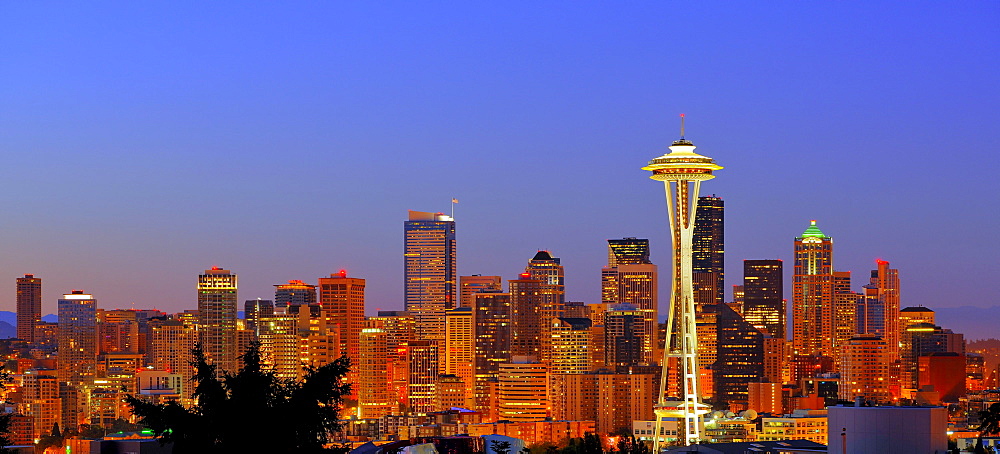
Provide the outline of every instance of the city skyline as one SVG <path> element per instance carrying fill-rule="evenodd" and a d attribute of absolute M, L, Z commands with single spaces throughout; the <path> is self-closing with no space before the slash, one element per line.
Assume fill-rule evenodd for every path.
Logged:
<path fill-rule="evenodd" d="M 709 190 L 726 201 L 726 289 L 742 282 L 742 259 L 792 259 L 788 244 L 811 218 L 837 240 L 836 268 L 865 274 L 879 257 L 900 270 L 902 306 L 992 306 L 997 291 L 981 283 L 998 272 L 997 245 L 979 240 L 981 226 L 996 224 L 996 194 L 989 170 L 998 167 L 995 135 L 997 92 L 990 75 L 998 73 L 997 38 L 986 18 L 996 16 L 996 5 L 963 5 L 861 15 L 846 5 L 792 6 L 784 18 L 746 7 L 585 6 L 570 12 L 537 6 L 527 16 L 469 6 L 452 14 L 481 13 L 460 24 L 439 8 L 347 9 L 224 11 L 205 6 L 204 16 L 225 22 L 234 33 L 223 37 L 211 24 L 152 7 L 110 11 L 70 5 L 54 13 L 36 5 L 14 5 L 0 23 L 10 63 L 0 74 L 0 148 L 11 154 L 0 203 L 7 215 L 0 233 L 6 248 L 0 273 L 0 309 L 14 311 L 15 278 L 31 273 L 44 280 L 42 314 L 53 314 L 58 297 L 76 288 L 95 295 L 105 308 L 154 307 L 174 313 L 196 306 L 192 275 L 215 265 L 241 275 L 240 300 L 273 298 L 273 286 L 295 278 L 310 282 L 343 269 L 368 281 L 368 312 L 403 309 L 399 224 L 409 209 L 447 212 L 449 199 L 457 197 L 458 275 L 483 274 L 513 279 L 537 249 L 550 250 L 566 266 L 566 300 L 598 302 L 607 238 L 649 238 L 652 263 L 665 267 L 670 251 L 661 199 L 640 184 L 634 165 L 662 152 L 676 136 L 675 114 L 688 113 L 688 134 L 705 152 L 727 164 L 727 177 Z M 679 16 L 694 34 L 680 44 L 666 23 Z M 942 40 L 935 32 L 943 22 L 963 31 Z M 370 14 L 384 19 L 381 27 L 349 20 Z M 312 17 L 339 17 L 334 28 Z M 790 295 L 790 265 L 785 268 L 785 295 Z M 939 206 L 946 216 L 931 215 L 928 206 Z M 508 30 L 523 37 L 507 44 Z M 275 39 L 291 23 L 300 27 Z M 928 185 L 937 176 L 950 185 Z"/>

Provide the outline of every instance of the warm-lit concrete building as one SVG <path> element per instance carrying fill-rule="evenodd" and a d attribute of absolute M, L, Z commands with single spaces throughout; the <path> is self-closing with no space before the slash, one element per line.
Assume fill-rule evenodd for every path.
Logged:
<path fill-rule="evenodd" d="M 953 352 L 935 352 L 918 358 L 919 389 L 924 389 L 925 386 L 933 386 L 938 393 L 942 402 L 956 403 L 966 395 L 966 356 Z"/>
<path fill-rule="evenodd" d="M 501 276 L 494 276 L 473 275 L 469 276 L 459 276 L 460 300 L 459 307 L 473 307 L 475 299 L 474 294 L 486 291 L 495 292 L 502 292 L 502 285 Z"/>
<path fill-rule="evenodd" d="M 641 365 L 645 360 L 644 349 L 648 339 L 652 337 L 646 319 L 646 313 L 633 304 L 617 304 L 612 306 L 603 314 L 604 328 L 604 348 L 605 358 L 604 363 L 609 367 Z"/>
<path fill-rule="evenodd" d="M 456 226 L 454 219 L 441 213 L 410 211 L 408 220 L 404 222 L 404 282 L 405 308 L 416 320 L 416 339 L 432 341 L 443 341 L 445 336 L 445 310 L 455 307 L 457 298 L 456 271 L 457 267 Z"/>
<path fill-rule="evenodd" d="M 446 336 L 444 344 L 443 373 L 447 375 L 453 375 L 459 377 L 462 383 L 471 385 L 474 381 L 475 343 L 474 316 L 473 307 L 460 307 L 447 310 L 445 314 Z M 460 405 L 452 405 L 458 407 L 469 408 L 474 394 L 469 392 L 468 401 Z M 474 387 L 468 386 L 470 391 Z"/>
<path fill-rule="evenodd" d="M 37 439 L 43 435 L 48 435 L 55 423 L 61 423 L 62 403 L 60 398 L 59 383 L 54 370 L 32 369 L 24 372 L 22 376 L 22 389 L 23 395 L 20 412 L 30 418 L 32 430 L 31 439 Z"/>
<path fill-rule="evenodd" d="M 359 340 L 361 331 L 364 327 L 365 293 L 366 279 L 348 277 L 345 269 L 326 277 L 318 279 L 318 302 L 327 321 L 328 325 L 338 325 L 340 336 L 340 354 L 345 355 L 355 364 L 358 360 L 360 347 Z M 349 373 L 349 380 L 356 380 L 354 373 Z"/>
<path fill-rule="evenodd" d="M 475 295 L 474 302 L 473 328 L 475 333 L 474 380 L 475 409 L 486 414 L 495 413 L 496 408 L 491 404 L 499 397 L 492 392 L 497 390 L 497 381 L 499 377 L 500 365 L 511 361 L 511 297 L 510 293 L 484 292 Z"/>
<path fill-rule="evenodd" d="M 274 308 L 281 310 L 289 307 L 300 306 L 307 306 L 317 303 L 317 290 L 315 285 L 308 284 L 301 280 L 289 280 L 287 284 L 278 284 L 274 285 L 275 289 Z"/>
<path fill-rule="evenodd" d="M 435 341 L 424 340 L 410 341 L 406 349 L 409 374 L 408 389 L 408 400 L 410 408 L 414 411 L 420 413 L 427 413 L 438 410 L 435 406 L 437 395 L 436 385 L 438 380 L 439 352 Z"/>
<path fill-rule="evenodd" d="M 198 325 L 194 323 L 186 324 L 182 321 L 177 319 L 150 321 L 150 335 L 149 350 L 150 364 L 156 369 L 180 374 L 184 383 L 190 383 L 195 371 L 190 363 L 194 359 L 191 353 L 198 340 Z M 190 392 L 182 390 L 181 398 L 186 399 L 190 398 Z"/>
<path fill-rule="evenodd" d="M 561 318 L 551 318 L 551 338 L 552 350 L 550 371 L 554 373 L 567 374 L 577 374 L 591 371 L 590 353 L 591 337 L 591 320 L 586 318 Z"/>
<path fill-rule="evenodd" d="M 31 274 L 25 274 L 24 277 L 16 278 L 16 325 L 18 338 L 29 343 L 34 343 L 36 335 L 36 327 L 41 321 L 41 300 L 42 280 Z"/>
<path fill-rule="evenodd" d="M 217 373 L 232 372 L 237 371 L 237 356 L 242 352 L 237 352 L 236 322 L 237 318 L 237 276 L 230 271 L 215 266 L 198 276 L 197 286 L 199 319 L 201 324 L 199 331 L 200 342 L 207 360 L 217 366 Z"/>
<path fill-rule="evenodd" d="M 779 383 L 748 383 L 748 408 L 754 410 L 759 413 L 765 413 L 775 415 L 783 414 L 784 410 L 782 390 L 782 385 Z"/>
<path fill-rule="evenodd" d="M 97 362 L 96 300 L 93 296 L 74 289 L 70 294 L 65 294 L 58 301 L 58 326 L 59 362 L 58 375 L 60 383 L 69 383 L 77 386 L 90 381 L 96 376 Z"/>
<path fill-rule="evenodd" d="M 498 382 L 498 416 L 500 420 L 505 420 L 517 422 L 541 421 L 550 415 L 549 386 L 549 373 L 546 365 L 525 357 L 514 357 L 511 363 L 500 364 Z"/>
<path fill-rule="evenodd" d="M 295 380 L 300 378 L 301 365 L 298 326 L 298 314 L 277 313 L 270 316 L 261 318 L 259 322 L 259 339 L 262 365 L 272 369 L 278 378 L 285 380 Z"/>
<path fill-rule="evenodd" d="M 396 409 L 395 401 L 390 392 L 390 364 L 386 332 L 383 328 L 363 328 L 360 334 L 360 350 L 359 361 L 357 365 L 359 381 L 357 383 L 358 402 L 361 413 L 359 418 L 381 418 Z"/>
<path fill-rule="evenodd" d="M 878 336 L 870 335 L 860 335 L 849 340 L 843 347 L 843 352 L 840 358 L 840 370 L 839 393 L 841 400 L 853 400 L 858 397 L 870 402 L 886 402 L 891 400 L 890 388 L 889 369 L 890 358 L 885 340 Z"/>
<path fill-rule="evenodd" d="M 616 268 L 617 276 L 616 276 L 618 303 L 632 305 L 642 312 L 643 324 L 643 333 L 649 333 L 641 338 L 641 364 L 653 364 L 660 361 L 656 354 L 657 350 L 656 330 L 658 313 L 658 273 L 656 265 L 649 263 L 644 264 L 618 264 Z"/>
<path fill-rule="evenodd" d="M 630 428 L 633 420 L 653 420 L 653 405 L 656 401 L 659 383 L 659 375 L 655 369 L 619 373 L 603 370 L 581 374 L 553 374 L 553 387 L 565 390 L 564 398 L 553 409 L 553 418 L 563 420 L 592 420 L 596 422 L 597 433 L 611 433 L 623 428 Z"/>

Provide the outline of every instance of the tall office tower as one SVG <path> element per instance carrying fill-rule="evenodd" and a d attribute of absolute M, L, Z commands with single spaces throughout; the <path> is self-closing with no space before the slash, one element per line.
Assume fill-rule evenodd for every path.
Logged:
<path fill-rule="evenodd" d="M 717 326 L 717 357 L 713 370 L 715 390 L 714 394 L 716 402 L 724 404 L 732 411 L 748 409 L 748 384 L 761 381 L 764 376 L 765 353 L 764 348 L 764 334 L 725 304 L 720 304 L 716 306 Z"/>
<path fill-rule="evenodd" d="M 185 385 L 190 384 L 194 373 L 191 363 L 193 359 L 191 353 L 198 341 L 198 333 L 197 326 L 193 324 L 186 325 L 180 319 L 150 320 L 151 335 L 149 345 L 150 364 L 157 370 L 180 374 Z M 193 390 L 188 387 L 186 393 L 181 396 L 183 404 L 189 402 Z"/>
<path fill-rule="evenodd" d="M 348 278 L 345 269 L 340 272 L 318 280 L 319 296 L 318 302 L 329 324 L 340 325 L 341 341 L 340 355 L 347 355 L 353 365 L 357 362 L 360 348 L 359 340 L 361 331 L 364 327 L 365 293 L 366 279 L 358 278 Z"/>
<path fill-rule="evenodd" d="M 360 418 L 380 418 L 391 413 L 395 406 L 395 401 L 392 397 L 390 390 L 390 366 L 389 351 L 387 347 L 387 332 L 381 328 L 369 327 L 363 329 L 360 336 L 361 346 L 358 368 L 359 372 L 359 381 L 357 386 L 358 402 L 360 410 Z"/>
<path fill-rule="evenodd" d="M 460 307 L 473 307 L 475 294 L 486 291 L 502 291 L 501 276 L 493 276 L 474 275 L 470 276 L 459 276 L 460 298 Z"/>
<path fill-rule="evenodd" d="M 617 266 L 622 265 L 649 264 L 649 239 L 640 239 L 632 237 L 627 237 L 620 239 L 608 239 L 608 265 L 602 269 L 602 303 L 610 305 L 619 303 L 617 276 Z"/>
<path fill-rule="evenodd" d="M 848 341 L 843 347 L 840 364 L 839 397 L 844 400 L 853 400 L 857 397 L 874 402 L 887 402 L 892 398 L 889 389 L 890 384 L 888 379 L 890 358 L 885 340 L 878 336 L 870 335 L 858 335 Z"/>
<path fill-rule="evenodd" d="M 289 315 L 297 316 L 298 346 L 298 357 L 301 365 L 307 367 L 318 368 L 336 360 L 340 357 L 341 333 L 338 325 L 331 323 L 323 313 L 322 307 L 317 304 L 302 306 L 293 306 L 288 308 Z M 300 367 L 299 375 L 303 378 L 305 370 Z"/>
<path fill-rule="evenodd" d="M 259 335 L 258 327 L 258 323 L 260 319 L 274 314 L 275 308 L 274 302 L 270 300 L 265 300 L 258 298 L 253 300 L 246 300 L 244 304 L 244 317 L 246 321 L 246 328 Z"/>
<path fill-rule="evenodd" d="M 832 309 L 833 325 L 832 329 L 834 345 L 833 349 L 837 351 L 857 334 L 863 334 L 863 331 L 857 331 L 857 319 L 859 304 L 863 299 L 864 295 L 851 290 L 851 271 L 833 271 L 833 305 Z"/>
<path fill-rule="evenodd" d="M 96 313 L 98 337 L 98 355 L 121 353 L 130 354 L 140 354 L 139 322 L 137 311 L 120 309 L 114 310 L 97 309 Z"/>
<path fill-rule="evenodd" d="M 655 355 L 657 348 L 656 329 L 658 313 L 658 274 L 656 265 L 650 264 L 621 264 L 616 267 L 618 289 L 617 294 L 619 303 L 635 305 L 643 314 L 644 332 L 647 334 L 642 337 L 642 362 L 646 364 L 655 364 L 658 359 Z"/>
<path fill-rule="evenodd" d="M 407 402 L 409 393 L 408 385 L 409 377 L 408 355 L 407 351 L 409 343 L 415 341 L 415 318 L 406 311 L 379 311 L 377 316 L 370 317 L 369 322 L 386 331 L 386 346 L 389 357 L 390 383 L 390 391 L 392 395 L 393 402 L 403 403 Z"/>
<path fill-rule="evenodd" d="M 539 288 L 539 295 L 542 303 L 538 309 L 539 321 L 539 360 L 547 364 L 551 362 L 551 326 L 549 322 L 551 319 L 564 316 L 565 298 L 564 270 L 559 258 L 553 257 L 549 251 L 538 251 L 529 261 L 525 269 L 525 273 L 531 279 L 541 281 Z"/>
<path fill-rule="evenodd" d="M 316 304 L 317 300 L 317 295 L 316 286 L 304 282 L 300 280 L 289 280 L 287 284 L 274 284 L 275 290 L 274 306 L 278 308 L 283 308 L 291 306 L 299 306 Z"/>
<path fill-rule="evenodd" d="M 58 300 L 58 308 L 59 380 L 63 383 L 69 382 L 76 386 L 93 379 L 96 375 L 97 358 L 96 301 L 93 296 L 74 289 L 70 294 L 64 294 L 62 298 Z"/>
<path fill-rule="evenodd" d="M 643 329 L 645 333 L 656 333 L 658 303 L 658 280 L 657 267 L 649 261 L 649 239 L 628 238 L 608 240 L 608 265 L 602 269 L 602 303 L 609 306 L 617 304 L 631 304 L 644 312 L 643 317 L 647 326 Z M 658 361 L 656 335 L 643 336 L 643 355 L 641 362 L 652 365 Z"/>
<path fill-rule="evenodd" d="M 608 367 L 615 368 L 621 366 L 634 366 L 644 363 L 644 346 L 649 335 L 648 327 L 644 319 L 645 314 L 634 305 L 622 304 L 613 306 L 603 314 L 603 318 L 605 339 L 604 344 L 605 358 L 604 362 Z"/>
<path fill-rule="evenodd" d="M 16 300 L 17 322 L 17 337 L 29 343 L 35 343 L 35 328 L 41 321 L 41 287 L 42 283 L 40 278 L 36 278 L 31 274 L 25 274 L 24 277 L 16 279 Z"/>
<path fill-rule="evenodd" d="M 724 203 L 723 199 L 714 195 L 698 197 L 697 207 L 692 244 L 692 267 L 695 297 L 696 304 L 723 304 L 725 300 L 724 269 Z"/>
<path fill-rule="evenodd" d="M 766 336 L 763 341 L 764 348 L 763 375 L 764 381 L 781 385 L 786 382 L 787 368 L 787 343 L 786 339 Z"/>
<path fill-rule="evenodd" d="M 590 352 L 592 323 L 590 319 L 584 318 L 561 318 L 550 320 L 552 327 L 551 333 L 553 346 L 551 372 L 555 374 L 577 374 L 591 371 Z"/>
<path fill-rule="evenodd" d="M 53 371 L 44 369 L 30 369 L 23 372 L 23 408 L 22 413 L 32 420 L 31 439 L 38 439 L 44 435 L 49 435 L 51 430 L 56 423 L 60 422 L 62 411 L 59 389 L 59 382 Z"/>
<path fill-rule="evenodd" d="M 297 380 L 300 376 L 301 366 L 299 346 L 298 315 L 280 312 L 260 319 L 258 326 L 261 358 L 261 363 L 272 370 L 277 378 L 284 380 Z"/>
<path fill-rule="evenodd" d="M 793 284 L 793 352 L 797 355 L 821 355 L 834 358 L 837 354 L 834 333 L 834 280 L 832 260 L 833 256 L 833 240 L 821 231 L 813 220 L 801 236 L 794 240 L 795 258 Z"/>
<path fill-rule="evenodd" d="M 475 375 L 474 368 L 475 352 L 474 313 L 472 307 L 460 307 L 453 309 L 447 310 L 445 315 L 446 325 L 446 337 L 443 350 L 444 363 L 442 369 L 443 375 L 453 375 L 463 382 L 467 390 L 473 390 L 473 384 Z M 473 398 L 473 393 L 469 392 L 466 399 L 466 403 L 457 406 L 468 409 Z"/>
<path fill-rule="evenodd" d="M 419 340 L 410 342 L 407 348 L 409 370 L 408 395 L 409 405 L 414 412 L 421 413 L 428 413 L 437 410 L 434 406 L 437 395 L 436 387 L 438 376 L 439 363 L 438 348 L 435 341 Z"/>
<path fill-rule="evenodd" d="M 58 367 L 57 374 L 60 384 L 60 397 L 62 401 L 62 419 L 60 427 L 67 428 L 76 428 L 84 415 L 82 407 L 83 397 L 81 393 L 84 385 L 91 383 L 96 376 L 97 362 L 96 301 L 93 296 L 74 289 L 70 294 L 65 294 L 58 301 Z"/>
<path fill-rule="evenodd" d="M 511 356 L 531 356 L 537 359 L 541 359 L 542 312 L 542 308 L 546 301 L 542 294 L 544 282 L 538 279 L 532 279 L 528 273 L 522 273 L 519 279 L 509 280 L 508 285 L 510 295 L 511 319 Z"/>
<path fill-rule="evenodd" d="M 511 361 L 511 297 L 510 293 L 484 292 L 475 295 L 473 314 L 475 351 L 475 384 L 474 389 L 476 410 L 486 414 L 491 412 L 490 402 L 496 399 L 490 394 L 499 376 L 500 365 Z"/>
<path fill-rule="evenodd" d="M 409 220 L 404 223 L 404 260 L 405 306 L 407 311 L 413 315 L 416 321 L 416 337 L 421 340 L 444 341 L 444 311 L 455 306 L 456 294 L 456 226 L 453 218 L 439 213 L 409 211 Z"/>
<path fill-rule="evenodd" d="M 500 365 L 499 374 L 499 384 L 498 411 L 499 419 L 515 422 L 522 422 L 541 421 L 549 416 L 550 403 L 549 398 L 549 375 L 547 366 L 527 357 L 514 357 L 511 362 Z"/>
<path fill-rule="evenodd" d="M 237 308 L 237 275 L 218 267 L 213 267 L 199 276 L 197 285 L 199 318 L 201 323 L 200 342 L 207 360 L 217 366 L 217 373 L 230 372 L 235 373 L 237 368 L 237 344 L 236 330 Z"/>
<path fill-rule="evenodd" d="M 773 337 L 786 338 L 785 325 L 786 316 L 783 295 L 783 262 L 779 260 L 744 260 L 743 313 L 746 320 L 759 330 Z"/>
<path fill-rule="evenodd" d="M 665 342 L 660 389 L 655 410 L 656 418 L 655 433 L 659 435 L 664 417 L 676 417 L 684 419 L 683 437 L 679 437 L 684 445 L 696 444 L 701 438 L 702 428 L 702 417 L 709 409 L 702 403 L 699 388 L 699 368 L 697 362 L 696 316 L 693 280 L 693 236 L 700 198 L 698 194 L 702 182 L 714 178 L 713 172 L 722 168 L 711 158 L 697 154 L 693 143 L 684 139 L 684 128 L 682 115 L 681 139 L 673 142 L 669 153 L 652 160 L 642 169 L 654 172 L 651 179 L 664 182 L 672 237 L 672 279 L 671 298 Z M 680 363 L 681 389 L 683 395 L 681 401 L 668 401 L 666 394 L 670 358 Z M 710 258 L 717 253 L 721 262 L 722 244 L 721 224 L 717 233 L 708 244 L 718 241 L 718 249 L 710 250 Z M 654 437 L 654 452 L 659 452 L 660 437 Z M 700 245 L 706 243 L 703 235 Z M 722 222 L 720 209 L 718 221 Z"/>
<path fill-rule="evenodd" d="M 872 270 L 869 284 L 865 286 L 865 297 L 866 305 L 870 304 L 876 311 L 865 313 L 873 317 L 866 319 L 871 321 L 871 325 L 866 333 L 881 335 L 886 341 L 890 357 L 895 359 L 898 355 L 902 327 L 900 323 L 900 297 L 899 290 L 900 284 L 898 270 L 889 268 L 889 261 L 876 260 L 877 269 Z M 881 315 L 881 322 L 877 321 Z"/>

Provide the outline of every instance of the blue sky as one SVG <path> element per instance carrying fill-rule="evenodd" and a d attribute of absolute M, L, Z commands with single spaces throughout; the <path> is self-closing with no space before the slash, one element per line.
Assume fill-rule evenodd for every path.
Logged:
<path fill-rule="evenodd" d="M 13 310 L 14 278 L 28 272 L 44 278 L 45 312 L 53 312 L 58 295 L 79 288 L 95 293 L 103 307 L 158 307 L 172 312 L 195 307 L 195 275 L 214 264 L 240 274 L 242 299 L 272 296 L 271 286 L 289 279 L 313 280 L 342 268 L 369 281 L 369 311 L 402 307 L 402 226 L 407 210 L 447 211 L 450 198 L 458 197 L 459 272 L 515 276 L 538 248 L 563 258 L 570 299 L 596 302 L 607 238 L 634 236 L 651 238 L 654 262 L 667 267 L 667 230 L 662 190 L 639 169 L 677 137 L 677 113 L 688 114 L 688 138 L 726 168 L 702 188 L 727 200 L 727 283 L 739 283 L 743 258 L 791 258 L 792 240 L 813 218 L 836 241 L 835 268 L 854 271 L 858 289 L 879 257 L 901 270 L 903 304 L 942 307 L 997 304 L 1000 247 L 991 232 L 997 224 L 1000 104 L 1000 3 L 984 2 L 749 2 L 679 4 L 671 2 L 515 2 L 502 4 L 429 2 L 304 2 L 247 4 L 231 2 L 6 3 L 0 9 L 0 245 L 0 309 Z"/>

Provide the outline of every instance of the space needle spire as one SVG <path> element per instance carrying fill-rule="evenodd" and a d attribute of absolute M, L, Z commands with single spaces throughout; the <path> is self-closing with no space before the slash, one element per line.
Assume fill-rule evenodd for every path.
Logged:
<path fill-rule="evenodd" d="M 695 153 L 695 145 L 684 137 L 684 117 L 681 113 L 681 137 L 669 147 L 670 152 L 652 160 L 642 169 L 652 172 L 651 179 L 664 183 L 671 232 L 673 253 L 671 294 L 659 392 L 654 411 L 656 418 L 654 437 L 654 453 L 659 454 L 661 441 L 661 428 L 664 418 L 683 418 L 683 434 L 680 438 L 685 445 L 697 444 L 702 436 L 704 414 L 708 413 L 710 407 L 701 401 L 697 355 L 696 317 L 692 277 L 692 240 L 700 186 L 702 182 L 714 178 L 713 172 L 722 169 L 712 158 Z M 673 396 L 668 400 L 667 392 L 668 368 L 672 360 L 678 362 L 681 381 L 679 388 L 680 396 Z"/>

